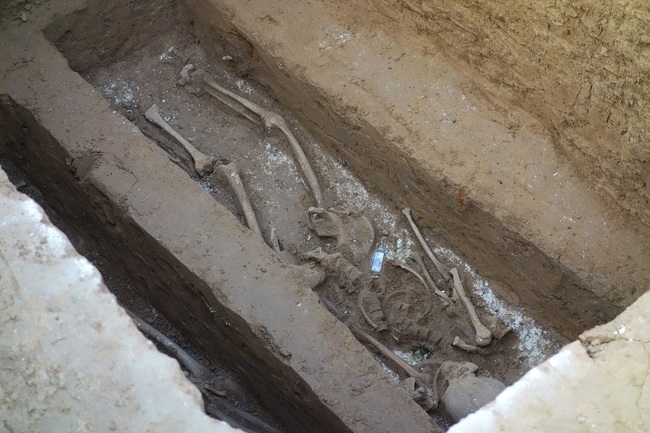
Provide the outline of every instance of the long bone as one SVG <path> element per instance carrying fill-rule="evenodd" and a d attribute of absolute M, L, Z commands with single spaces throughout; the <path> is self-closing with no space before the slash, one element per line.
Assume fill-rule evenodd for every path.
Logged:
<path fill-rule="evenodd" d="M 362 331 L 357 326 L 352 326 L 350 329 L 357 338 L 367 342 L 377 349 L 380 353 L 402 369 L 406 374 L 416 380 L 417 387 L 430 388 L 432 381 L 431 375 L 425 373 L 421 373 L 415 370 L 411 365 L 407 363 L 376 339 Z"/>
<path fill-rule="evenodd" d="M 438 271 L 447 282 L 451 279 L 450 278 L 447 268 L 437 259 L 415 223 L 412 217 L 410 208 L 405 208 L 402 212 L 406 217 L 420 243 L 428 257 L 432 260 Z"/>
<path fill-rule="evenodd" d="M 269 130 L 276 126 L 285 136 L 288 140 L 295 156 L 300 166 L 317 203 L 318 207 L 322 207 L 324 203 L 322 192 L 316 176 L 300 144 L 291 131 L 285 119 L 277 113 L 263 108 L 255 103 L 232 92 L 224 88 L 215 82 L 207 73 L 202 73 L 202 78 L 205 85 L 233 99 L 260 117 L 265 127 Z"/>
<path fill-rule="evenodd" d="M 183 349 L 168 337 L 146 322 L 130 310 L 124 308 L 125 311 L 131 318 L 142 333 L 163 347 L 177 359 L 182 366 L 189 371 L 190 375 L 200 381 L 208 381 L 210 372 Z M 207 386 L 206 389 L 211 390 Z"/>
<path fill-rule="evenodd" d="M 450 272 L 453 277 L 453 279 L 455 290 L 465 307 L 470 317 L 471 322 L 475 329 L 476 334 L 475 341 L 476 344 L 481 347 L 489 345 L 492 339 L 492 334 L 490 330 L 482 324 L 471 301 L 468 297 L 465 291 L 457 269 L 453 268 Z"/>
<path fill-rule="evenodd" d="M 227 182 L 234 194 L 237 202 L 247 222 L 248 227 L 261 239 L 264 240 L 261 230 L 247 194 L 240 177 L 238 168 L 236 164 L 232 162 L 226 165 L 221 165 L 217 167 L 216 172 L 217 176 L 223 181 Z"/>
<path fill-rule="evenodd" d="M 175 138 L 190 155 L 194 163 L 195 170 L 199 176 L 203 177 L 203 176 L 212 172 L 216 161 L 214 157 L 205 155 L 197 149 L 175 130 L 162 118 L 158 106 L 155 104 L 145 112 L 145 117 L 152 123 L 158 126 Z"/>
<path fill-rule="evenodd" d="M 435 283 L 432 279 L 429 273 L 424 264 L 423 259 L 420 253 L 412 250 L 409 257 L 413 259 L 417 263 L 421 270 L 424 277 L 435 294 L 442 298 L 447 306 L 451 306 L 452 302 L 448 295 L 439 289 Z"/>

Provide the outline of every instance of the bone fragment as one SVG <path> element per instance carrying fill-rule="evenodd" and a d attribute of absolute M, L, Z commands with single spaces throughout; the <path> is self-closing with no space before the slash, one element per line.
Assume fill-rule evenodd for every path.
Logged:
<path fill-rule="evenodd" d="M 420 268 L 422 272 L 424 277 L 428 283 L 430 288 L 434 291 L 435 294 L 442 298 L 447 306 L 451 306 L 452 302 L 448 295 L 439 289 L 431 277 L 423 262 L 422 256 L 419 252 L 411 251 L 410 257 L 417 263 Z"/>
<path fill-rule="evenodd" d="M 512 330 L 512 328 L 501 324 L 496 316 L 488 315 L 487 317 L 483 316 L 483 321 L 485 325 L 492 333 L 495 339 L 500 340 Z"/>
<path fill-rule="evenodd" d="M 323 282 L 326 276 L 324 271 L 320 267 L 316 267 L 309 263 L 298 265 L 292 262 L 295 260 L 287 251 L 280 248 L 280 242 L 277 236 L 277 228 L 271 228 L 271 241 L 272 247 L 276 253 L 287 265 L 298 279 L 302 281 L 312 289 L 313 289 Z"/>
<path fill-rule="evenodd" d="M 383 355 L 402 369 L 404 373 L 413 378 L 414 378 L 418 387 L 430 387 L 432 380 L 431 375 L 423 373 L 417 371 L 380 342 L 371 336 L 362 331 L 356 327 L 351 327 L 350 329 L 357 338 L 367 342 L 373 346 Z"/>
<path fill-rule="evenodd" d="M 456 336 L 452 342 L 452 346 L 459 348 L 466 351 L 470 353 L 474 353 L 478 352 L 478 347 L 471 345 L 468 344 L 463 340 L 460 337 Z"/>
<path fill-rule="evenodd" d="M 168 337 L 143 320 L 133 312 L 125 308 L 125 312 L 130 316 L 138 328 L 143 334 L 162 346 L 179 361 L 179 362 L 190 374 L 194 378 L 202 382 L 207 381 L 210 374 L 208 370 Z"/>
<path fill-rule="evenodd" d="M 400 261 L 396 260 L 391 260 L 391 262 L 394 266 L 399 267 L 411 273 L 416 276 L 419 281 L 424 285 L 426 294 L 427 296 L 427 300 L 428 306 L 425 312 L 420 319 L 427 316 L 431 310 L 433 305 L 431 293 L 428 285 L 424 278 L 416 271 L 404 263 Z"/>
<path fill-rule="evenodd" d="M 243 184 L 239 174 L 238 166 L 232 162 L 226 165 L 220 165 L 216 170 L 217 176 L 223 181 L 227 182 L 234 194 L 239 207 L 245 217 L 248 226 L 260 239 L 264 240 L 262 233 Z"/>
<path fill-rule="evenodd" d="M 329 254 L 324 252 L 321 247 L 315 249 L 302 254 L 304 258 L 316 260 L 328 273 L 337 275 L 338 285 L 344 287 L 349 293 L 353 293 L 356 289 L 357 283 L 364 274 L 340 253 Z"/>
<path fill-rule="evenodd" d="M 201 177 L 212 172 L 215 162 L 215 158 L 211 156 L 207 156 L 197 149 L 169 125 L 161 116 L 158 106 L 155 104 L 145 112 L 145 116 L 148 120 L 161 128 L 177 140 L 190 155 L 193 160 L 195 169 L 197 173 Z"/>
<path fill-rule="evenodd" d="M 186 64 L 182 69 L 179 75 L 180 77 L 178 81 L 177 82 L 178 85 L 183 86 L 187 85 L 191 80 L 190 72 L 194 70 L 194 65 L 190 64 Z"/>
<path fill-rule="evenodd" d="M 481 347 L 489 345 L 492 339 L 492 334 L 490 330 L 482 324 L 473 305 L 465 292 L 461 279 L 456 268 L 452 268 L 450 272 L 453 277 L 453 279 L 455 290 L 465 307 L 470 317 L 471 322 L 475 329 L 476 334 L 475 341 L 476 344 Z"/>
<path fill-rule="evenodd" d="M 410 208 L 405 208 L 402 212 L 407 218 L 415 234 L 428 257 L 432 260 L 438 271 L 447 282 L 451 279 L 450 278 L 448 271 L 444 265 L 437 259 L 415 223 L 412 217 Z"/>
<path fill-rule="evenodd" d="M 205 72 L 202 77 L 205 85 L 214 90 L 233 99 L 260 117 L 263 123 L 268 130 L 274 127 L 278 128 L 287 138 L 294 154 L 297 159 L 318 206 L 320 207 L 324 205 L 324 200 L 320 186 L 316 176 L 302 148 L 290 129 L 284 118 L 279 114 L 261 107 L 255 103 L 232 92 L 224 88 L 218 84 Z"/>
<path fill-rule="evenodd" d="M 329 211 L 323 208 L 309 207 L 307 214 L 307 225 L 321 237 L 334 237 L 337 242 L 336 249 L 340 251 L 345 255 L 350 256 L 352 263 L 356 263 L 369 254 L 373 244 L 375 235 L 374 229 L 369 219 L 363 216 L 351 216 L 345 213 Z"/>

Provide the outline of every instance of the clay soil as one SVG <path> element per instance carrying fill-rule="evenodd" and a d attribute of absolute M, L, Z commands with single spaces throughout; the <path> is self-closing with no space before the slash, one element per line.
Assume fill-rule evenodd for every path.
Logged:
<path fill-rule="evenodd" d="M 483 318 L 498 316 L 498 327 L 512 326 L 513 332 L 472 354 L 452 347 L 451 342 L 456 335 L 472 344 L 475 335 L 461 302 L 446 310 L 438 297 L 429 298 L 423 286 L 415 277 L 385 261 L 381 273 L 370 273 L 371 252 L 382 246 L 387 252 L 387 259 L 406 261 L 413 250 L 422 252 L 400 209 L 381 195 L 381 185 L 363 185 L 346 169 L 345 164 L 328 154 L 288 111 L 277 103 L 267 89 L 246 78 L 246 71 L 239 68 L 227 57 L 210 59 L 190 34 L 178 31 L 165 34 L 139 50 L 132 52 L 108 65 L 83 72 L 83 76 L 103 95 L 113 108 L 140 129 L 220 203 L 244 221 L 227 186 L 213 174 L 200 179 L 194 171 L 189 157 L 171 137 L 145 119 L 144 112 L 154 103 L 158 105 L 166 121 L 203 152 L 215 156 L 221 163 L 234 162 L 239 166 L 242 179 L 251 199 L 266 241 L 270 245 L 271 228 L 275 228 L 285 250 L 300 264 L 301 254 L 319 247 L 328 252 L 336 252 L 333 238 L 320 238 L 307 226 L 306 209 L 314 203 L 285 139 L 278 131 L 268 131 L 207 94 L 193 94 L 177 83 L 181 69 L 188 63 L 207 70 L 224 87 L 284 116 L 310 159 L 320 180 L 328 207 L 349 213 L 351 217 L 366 216 L 375 227 L 375 243 L 369 254 L 356 265 L 363 274 L 352 286 L 341 285 L 341 275 L 333 271 L 316 290 L 326 307 L 344 323 L 362 327 L 412 364 L 428 360 L 435 366 L 447 360 L 470 361 L 480 366 L 480 374 L 496 378 L 509 385 L 556 350 L 563 340 L 541 328 L 524 311 L 510 307 L 506 300 L 497 299 L 492 290 L 499 283 L 485 280 L 447 246 L 444 239 L 427 236 L 439 257 L 449 267 L 458 267 L 466 287 Z M 102 253 L 101 240 L 75 239 L 74 229 L 53 217 L 54 222 L 61 225 L 78 247 L 102 272 L 106 283 L 122 304 L 176 340 L 208 366 L 208 361 L 149 304 L 143 291 Z M 253 414 L 280 430 L 272 415 L 264 413 L 263 402 L 256 401 L 252 390 L 244 390 L 230 374 L 217 366 L 209 365 L 215 372 L 215 379 L 226 392 L 228 403 Z M 377 334 L 364 320 L 358 308 L 359 293 L 375 293 L 382 301 L 389 330 Z M 252 430 L 257 428 L 219 405 L 217 398 L 207 402 L 211 412 Z M 415 320 L 419 326 L 432 330 L 429 336 L 413 335 L 398 331 L 405 320 Z M 432 415 L 441 426 L 449 427 L 450 420 L 441 408 Z M 432 265 L 428 270 L 442 288 L 450 289 Z M 400 371 L 377 354 L 377 359 L 398 378 Z M 166 209 L 180 215 L 183 209 Z M 431 311 L 421 319 L 431 303 Z"/>

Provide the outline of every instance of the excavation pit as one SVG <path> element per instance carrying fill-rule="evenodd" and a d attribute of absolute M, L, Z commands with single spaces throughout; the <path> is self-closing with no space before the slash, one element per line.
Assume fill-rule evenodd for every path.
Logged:
<path fill-rule="evenodd" d="M 390 258 L 406 261 L 410 252 L 421 250 L 401 210 L 408 206 L 444 265 L 457 268 L 483 320 L 490 314 L 514 330 L 474 354 L 450 346 L 455 335 L 472 343 L 474 333 L 462 303 L 452 315 L 434 295 L 432 312 L 417 323 L 443 336 L 433 343 L 420 336 L 381 337 L 382 341 L 412 363 L 468 360 L 480 366 L 480 371 L 509 385 L 585 329 L 612 318 L 621 307 L 589 291 L 582 278 L 466 198 L 463 188 L 450 195 L 447 186 L 389 145 L 406 139 L 350 113 L 364 108 L 346 105 L 276 59 L 256 34 L 246 36 L 245 23 L 230 21 L 230 14 L 215 3 L 173 2 L 115 2 L 101 2 L 98 7 L 53 4 L 42 12 L 44 38 L 38 33 L 7 69 L 11 75 L 23 69 L 31 79 L 12 77 L 10 82 L 28 84 L 2 88 L 3 161 L 28 177 L 25 184 L 37 190 L 77 248 L 97 257 L 107 283 L 124 306 L 151 315 L 151 303 L 213 363 L 231 372 L 269 414 L 268 422 L 283 431 L 402 431 L 432 431 L 429 417 L 399 388 L 391 363 L 381 365 L 358 343 L 342 322 L 372 330 L 358 311 L 359 295 L 364 289 L 394 300 L 392 326 L 403 319 L 419 317 L 428 306 L 419 281 L 406 272 L 385 262 L 379 274 L 370 272 L 372 252 L 383 247 Z M 283 134 L 268 131 L 208 94 L 194 93 L 178 83 L 180 70 L 189 63 L 208 71 L 222 86 L 284 116 L 314 166 L 328 206 L 370 219 L 376 232 L 372 248 L 357 264 L 364 285 L 346 287 L 339 274 L 332 274 L 313 291 L 297 280 L 287 265 L 269 247 L 273 227 L 290 257 L 304 261 L 299 255 L 320 247 L 335 253 L 333 239 L 320 238 L 307 225 L 306 210 L 316 204 Z M 197 177 L 190 159 L 175 140 L 145 119 L 145 111 L 156 103 L 165 120 L 204 153 L 215 156 L 219 163 L 236 162 L 261 226 L 264 242 L 249 232 L 226 184 L 215 175 Z M 445 429 L 451 421 L 441 408 L 432 417 Z M 330 31 L 333 45 L 344 40 Z M 410 305 L 404 313 L 396 307 Z"/>

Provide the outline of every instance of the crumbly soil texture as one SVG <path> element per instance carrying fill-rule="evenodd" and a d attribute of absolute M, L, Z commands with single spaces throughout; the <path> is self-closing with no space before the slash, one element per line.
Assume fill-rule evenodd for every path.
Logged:
<path fill-rule="evenodd" d="M 473 354 L 451 346 L 456 336 L 473 345 L 475 332 L 461 301 L 449 308 L 413 275 L 393 264 L 397 260 L 419 269 L 409 257 L 414 251 L 424 254 L 400 209 L 381 195 L 381 185 L 362 185 L 343 163 L 329 155 L 293 117 L 275 101 L 269 90 L 246 78 L 246 72 L 232 62 L 233 57 L 209 58 L 188 32 L 169 32 L 112 63 L 83 72 L 84 78 L 100 92 L 113 108 L 159 145 L 162 151 L 217 200 L 245 223 L 228 186 L 214 174 L 199 178 L 194 170 L 191 158 L 173 138 L 145 119 L 145 111 L 156 103 L 167 122 L 204 154 L 215 156 L 219 163 L 236 162 L 267 244 L 271 246 L 271 233 L 274 228 L 285 256 L 296 264 L 309 263 L 304 253 L 320 248 L 327 253 L 337 253 L 336 239 L 318 236 L 307 224 L 307 209 L 315 204 L 286 139 L 278 130 L 266 131 L 260 122 L 253 121 L 209 94 L 178 84 L 180 70 L 188 64 L 207 70 L 220 85 L 266 108 L 282 114 L 305 151 L 321 184 L 328 208 L 349 220 L 364 217 L 371 221 L 375 232 L 374 243 L 368 254 L 354 264 L 360 272 L 352 281 L 342 267 L 329 269 L 325 280 L 315 288 L 325 307 L 346 324 L 357 326 L 378 339 L 412 365 L 424 361 L 437 366 L 447 360 L 473 362 L 480 367 L 480 374 L 498 379 L 509 385 L 553 353 L 564 341 L 558 336 L 539 327 L 534 318 L 495 296 L 492 289 L 499 284 L 481 277 L 441 239 L 424 234 L 440 260 L 449 268 L 458 268 L 466 289 L 484 322 L 493 322 L 497 329 L 511 327 L 512 331 Z M 226 371 L 211 364 L 151 306 L 144 292 L 101 251 L 101 240 L 91 241 L 75 238 L 75 230 L 53 216 L 53 221 L 63 227 L 80 251 L 100 269 L 107 285 L 124 305 L 174 339 L 215 372 L 215 379 L 225 396 L 213 396 L 206 406 L 218 406 L 211 412 L 254 432 L 261 427 L 218 405 L 219 399 L 227 399 L 230 405 L 257 416 L 270 426 L 282 430 L 271 414 L 265 413 L 263 402 L 257 401 L 253 390 L 246 390 Z M 425 257 L 430 273 L 440 288 L 450 294 L 451 287 Z M 386 251 L 380 272 L 371 272 L 372 254 L 379 249 Z M 376 353 L 377 360 L 398 380 L 406 378 L 398 368 Z M 442 427 L 450 427 L 451 421 L 441 408 L 431 414 Z M 20 189 L 38 198 L 33 188 L 25 181 L 19 181 Z M 385 325 L 385 330 L 377 331 L 370 323 Z M 360 305 L 365 309 L 371 321 L 364 319 Z"/>

